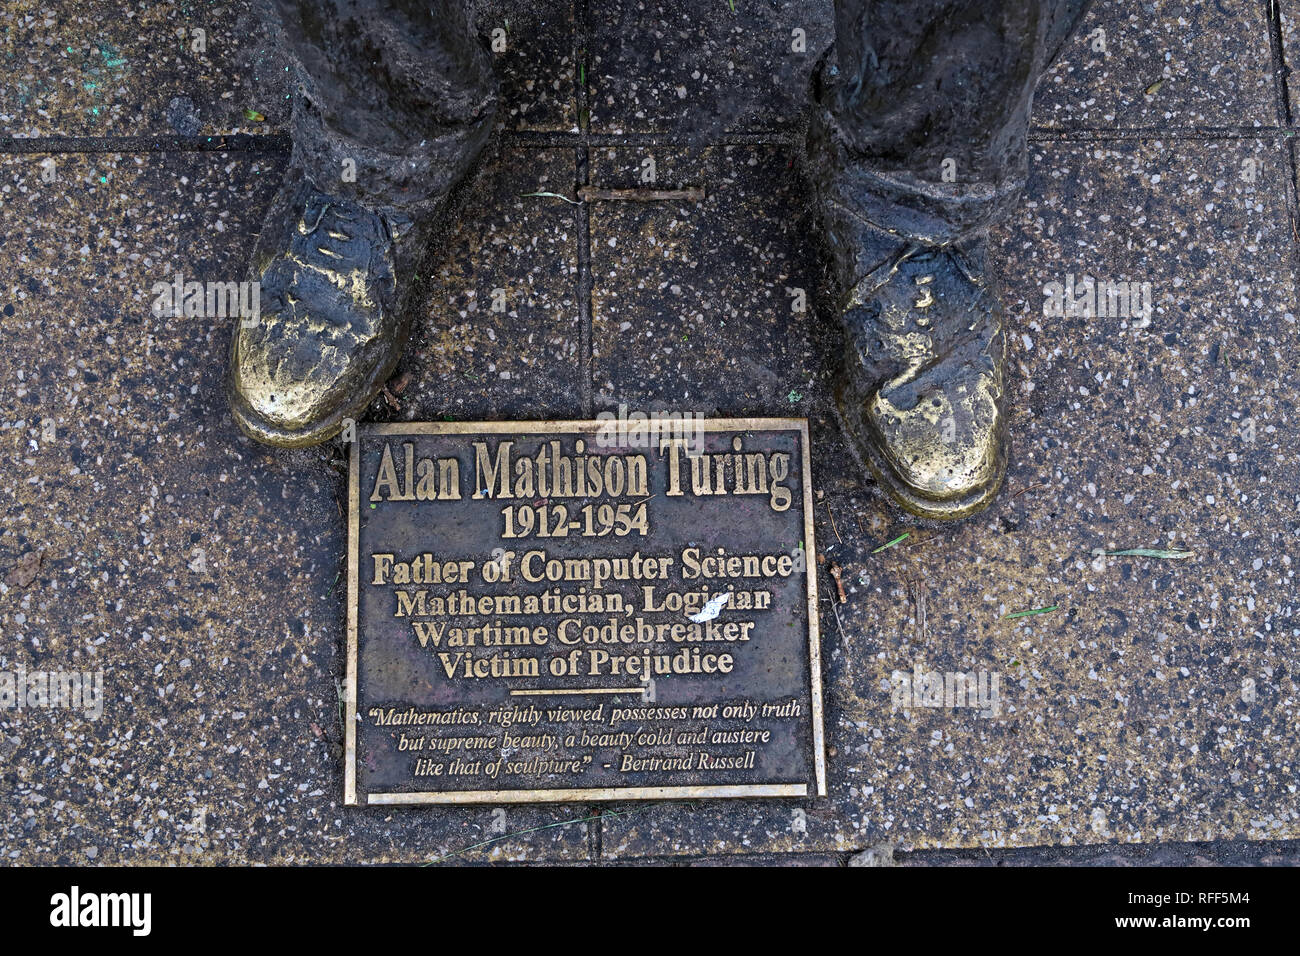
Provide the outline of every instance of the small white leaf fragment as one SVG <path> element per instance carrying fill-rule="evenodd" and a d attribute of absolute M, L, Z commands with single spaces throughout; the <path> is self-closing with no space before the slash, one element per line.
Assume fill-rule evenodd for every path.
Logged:
<path fill-rule="evenodd" d="M 705 623 L 717 618 L 723 605 L 729 601 L 732 595 L 731 590 L 717 595 L 710 599 L 698 613 L 688 616 L 693 623 Z"/>

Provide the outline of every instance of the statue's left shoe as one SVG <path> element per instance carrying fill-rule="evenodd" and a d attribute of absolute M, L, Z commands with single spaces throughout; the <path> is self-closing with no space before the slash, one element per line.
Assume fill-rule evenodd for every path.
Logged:
<path fill-rule="evenodd" d="M 371 210 L 356 201 L 324 193 L 299 173 L 292 172 L 273 202 L 253 257 L 252 278 L 260 283 L 260 314 L 255 323 L 238 322 L 232 337 L 228 392 L 233 419 L 247 435 L 267 444 L 294 447 L 319 443 L 341 432 L 348 418 L 358 418 L 395 369 L 409 334 L 410 316 L 399 300 L 398 277 L 416 274 L 409 260 L 418 259 L 427 236 L 410 218 L 382 210 Z"/>
<path fill-rule="evenodd" d="M 962 518 L 986 508 L 1001 486 L 1006 470 L 1004 391 L 1005 337 L 1001 307 L 986 278 L 983 239 L 961 248 L 910 245 L 859 281 L 847 296 L 840 311 L 846 334 L 844 363 L 836 398 L 837 413 L 853 448 L 891 497 L 908 511 L 927 518 Z"/>

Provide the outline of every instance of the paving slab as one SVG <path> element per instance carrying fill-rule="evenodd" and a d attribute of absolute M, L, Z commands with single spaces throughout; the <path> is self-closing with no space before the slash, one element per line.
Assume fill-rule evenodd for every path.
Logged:
<path fill-rule="evenodd" d="M 185 3 L 126 3 L 109 16 L 101 9 L 71 0 L 56 0 L 36 6 L 22 4 L 6 21 L 0 58 L 9 77 L 0 94 L 0 134 L 16 136 L 218 135 L 232 133 L 282 132 L 289 116 L 289 80 L 274 32 L 251 0 L 198 7 Z M 244 111 L 265 117 L 258 121 Z"/>
<path fill-rule="evenodd" d="M 946 850 L 920 851 L 898 854 L 894 861 L 900 866 L 1025 867 L 1061 866 L 1080 867 L 1293 867 L 1300 866 L 1300 844 L 1295 841 L 1260 840 L 1256 841 L 1219 841 L 1211 843 L 1172 843 L 1133 845 L 1100 845 L 1073 847 L 1041 847 L 1011 850 L 950 851 Z"/>
<path fill-rule="evenodd" d="M 611 4 L 592 10 L 590 107 L 593 132 L 670 133 L 705 138 L 723 133 L 797 129 L 806 109 L 807 83 L 813 64 L 834 38 L 833 3 L 744 3 L 702 16 L 693 6 L 675 1 L 667 3 Z M 1194 5 L 1126 0 L 1098 0 L 1038 88 L 1033 122 L 1047 128 L 1137 128 L 1273 125 L 1278 119 L 1266 4 L 1254 3 Z M 805 30 L 805 53 L 792 51 L 794 29 Z"/>
<path fill-rule="evenodd" d="M 397 397 L 397 409 L 383 402 L 376 405 L 375 420 L 495 420 L 582 417 L 581 329 L 577 297 L 579 207 L 553 197 L 534 193 L 572 196 L 577 162 L 573 149 L 503 149 L 486 163 L 461 202 L 448 234 L 442 239 L 426 295 L 427 305 L 398 370 L 398 381 L 409 372 L 409 385 Z"/>
<path fill-rule="evenodd" d="M 819 271 L 810 254 L 811 221 L 806 215 L 805 191 L 789 149 L 764 146 L 735 146 L 700 149 L 593 149 L 590 168 L 591 184 L 614 189 L 680 189 L 704 187 L 704 200 L 610 201 L 593 203 L 591 234 L 592 252 L 593 392 L 602 408 L 625 403 L 632 409 L 653 410 L 656 403 L 675 410 L 749 415 L 761 410 L 778 415 L 798 413 L 807 387 L 820 368 L 812 349 L 812 301 Z M 654 185 L 640 182 L 648 161 L 655 165 Z"/>
<path fill-rule="evenodd" d="M 1165 0 L 1095 0 L 1073 37 L 1066 42 L 1055 65 L 1043 77 L 1036 92 L 1032 121 L 1035 126 L 1067 129 L 1190 128 L 1274 125 L 1280 120 L 1270 42 L 1269 4 L 1256 2 L 1178 3 Z"/>
<path fill-rule="evenodd" d="M 27 553 L 38 555 L 31 581 L 0 583 L 0 670 L 103 670 L 104 706 L 99 720 L 61 709 L 1 712 L 0 858 L 17 863 L 280 862 L 429 861 L 490 841 L 459 859 L 580 859 L 588 856 L 588 824 L 532 829 L 587 816 L 580 808 L 361 812 L 341 807 L 340 676 L 343 610 L 342 454 L 338 445 L 297 452 L 271 451 L 239 436 L 229 418 L 222 388 L 230 319 L 153 317 L 152 285 L 181 271 L 188 279 L 238 281 L 255 229 L 284 168 L 283 160 L 199 154 L 57 155 L 57 183 L 43 182 L 41 156 L 7 157 L 0 175 L 0 335 L 8 356 L 0 371 L 0 436 L 10 468 L 0 496 L 0 565 L 6 576 Z"/>
<path fill-rule="evenodd" d="M 803 117 L 811 67 L 834 37 L 831 3 L 734 4 L 706 14 L 682 2 L 593 5 L 589 10 L 589 37 L 578 58 L 571 3 L 522 4 L 516 0 L 477 0 L 474 23 L 482 41 L 491 44 L 494 29 L 505 29 L 505 49 L 493 53 L 502 93 L 501 123 L 506 129 L 557 132 L 577 127 L 576 83 L 587 83 L 591 130 L 599 132 L 660 132 L 695 136 L 796 129 Z M 192 135 L 286 132 L 290 87 L 277 28 L 268 21 L 261 0 L 237 0 L 201 9 L 178 3 L 128 3 L 117 16 L 107 18 L 68 0 L 17 9 L 0 38 L 0 57 L 12 79 L 0 91 L 0 134 L 17 136 Z M 1258 2 L 1208 6 L 1105 0 L 1097 2 L 1040 86 L 1033 122 L 1051 128 L 1240 126 L 1276 123 L 1278 110 L 1271 62 L 1267 5 Z M 1289 49 L 1295 48 L 1294 11 L 1285 3 L 1280 10 Z"/>
<path fill-rule="evenodd" d="M 815 62 L 833 39 L 833 9 L 830 2 L 801 3 L 790 0 L 716 2 L 706 9 L 683 0 L 590 4 L 588 45 L 590 122 L 593 133 L 669 133 L 705 139 L 724 133 L 783 131 L 797 127 L 806 112 L 808 80 Z"/>
<path fill-rule="evenodd" d="M 200 6 L 176 2 L 122 4 L 113 17 L 76 0 L 52 0 L 35 7 L 19 3 L 0 37 L 0 64 L 9 76 L 0 89 L 0 136 L 98 136 L 157 135 L 218 136 L 241 133 L 287 133 L 292 83 L 283 52 L 285 45 L 267 0 L 240 0 Z M 576 126 L 572 6 L 566 2 L 536 6 L 513 0 L 479 0 L 474 9 L 476 28 L 484 45 L 492 43 L 494 29 L 506 30 L 504 48 L 492 53 L 503 102 L 498 124 L 510 130 L 561 131 Z"/>
<path fill-rule="evenodd" d="M 578 123 L 576 100 L 577 73 L 573 3 L 567 2 L 532 3 L 525 0 L 477 0 L 474 7 L 474 22 L 481 41 L 491 50 L 500 92 L 498 125 L 508 130 L 549 132 L 576 131 Z M 504 49 L 494 48 L 494 30 L 505 29 Z"/>
<path fill-rule="evenodd" d="M 1038 145 L 1027 202 L 997 240 L 1012 330 L 1013 463 L 1004 492 L 987 513 L 951 527 L 901 517 L 858 477 L 825 405 L 825 388 L 811 389 L 819 548 L 831 791 L 826 802 L 659 806 L 602 822 L 605 856 L 831 851 L 891 841 L 903 849 L 1293 838 L 1299 833 L 1294 725 L 1300 700 L 1292 672 L 1300 641 L 1294 610 L 1294 507 L 1300 492 L 1285 438 L 1296 414 L 1296 374 L 1286 357 L 1296 345 L 1294 259 L 1285 204 L 1286 150 L 1274 140 Z M 1150 324 L 1119 318 L 1043 316 L 1044 285 L 1085 273 L 1097 278 L 1151 282 L 1155 305 Z M 999 676 L 1001 702 L 996 715 L 959 707 L 903 706 L 894 699 L 903 675 L 980 673 Z M 1093 555 L 1132 548 L 1192 552 L 1187 559 Z M 831 563 L 839 569 L 849 602 L 832 607 Z M 1242 176 L 1246 159 L 1259 161 L 1253 183 Z M 905 533 L 910 537 L 878 554 L 872 551 Z"/>

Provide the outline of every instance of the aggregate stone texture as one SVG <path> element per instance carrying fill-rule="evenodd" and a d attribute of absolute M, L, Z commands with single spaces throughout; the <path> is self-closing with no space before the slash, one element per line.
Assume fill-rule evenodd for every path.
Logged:
<path fill-rule="evenodd" d="M 255 229 L 283 170 L 283 161 L 183 154 L 58 156 L 58 183 L 43 183 L 39 155 L 7 158 L 0 176 L 0 333 L 7 357 L 0 367 L 0 436 L 7 466 L 0 498 L 0 564 L 7 573 L 25 554 L 38 554 L 38 572 L 26 586 L 0 583 L 0 669 L 103 671 L 104 707 L 98 720 L 62 709 L 0 711 L 0 858 L 12 863 L 426 862 L 441 859 L 581 859 L 589 853 L 586 823 L 501 839 L 505 835 L 583 816 L 560 807 L 361 811 L 341 806 L 340 690 L 344 611 L 343 457 L 339 446 L 299 452 L 271 451 L 240 436 L 229 418 L 222 386 L 232 319 L 153 317 L 151 287 L 181 271 L 187 280 L 238 280 Z"/>
<path fill-rule="evenodd" d="M 276 40 L 277 31 L 253 0 L 209 4 L 129 2 L 106 7 L 69 0 L 7 4 L 0 59 L 7 80 L 0 87 L 0 134 L 15 136 L 221 135 L 235 133 L 282 132 L 288 119 L 290 79 Z"/>
<path fill-rule="evenodd" d="M 600 148 L 592 151 L 591 182 L 613 189 L 637 187 L 648 161 L 654 163 L 654 188 L 667 191 L 703 187 L 703 200 L 611 201 L 594 203 L 591 234 L 593 342 L 593 389 L 601 404 L 718 414 L 801 414 L 802 396 L 821 367 L 812 350 L 813 302 L 819 268 L 810 255 L 813 221 L 806 213 L 806 192 L 788 150 L 762 146 L 728 146 L 694 150 Z"/>
<path fill-rule="evenodd" d="M 797 127 L 804 113 L 809 79 L 815 63 L 834 37 L 832 4 L 789 0 L 714 2 L 703 6 L 681 0 L 634 0 L 626 3 L 591 3 L 587 55 L 590 63 L 589 95 L 591 130 L 603 133 L 665 132 L 705 140 L 723 133 L 780 130 Z"/>
<path fill-rule="evenodd" d="M 425 312 L 416 324 L 393 387 L 409 376 L 409 385 L 380 408 L 380 420 L 457 420 L 570 419 L 582 417 L 580 327 L 576 293 L 578 207 L 544 193 L 572 196 L 576 163 L 572 149 L 505 149 L 489 158 L 459 204 L 442 239 L 425 295 Z"/>
<path fill-rule="evenodd" d="M 1165 0 L 1138 3 L 1131 0 L 1096 0 L 1039 84 L 1034 100 L 1033 125 L 1061 129 L 1193 128 L 1274 125 L 1278 120 L 1274 73 L 1269 38 L 1269 2 L 1176 3 Z"/>
<path fill-rule="evenodd" d="M 233 0 L 213 3 L 133 2 L 112 5 L 112 13 L 78 0 L 52 0 L 38 4 L 7 3 L 4 29 L 0 37 L 0 66 L 7 78 L 0 86 L 0 136 L 87 136 L 170 135 L 218 137 L 241 133 L 287 133 L 290 118 L 292 81 L 281 32 L 267 0 Z M 537 6 L 510 0 L 476 0 L 473 7 L 474 25 L 482 43 L 491 50 L 497 28 L 505 32 L 492 55 L 501 95 L 498 124 L 510 130 L 565 131 L 576 127 L 573 9 L 568 3 Z"/>
<path fill-rule="evenodd" d="M 1292 71 L 1300 60 L 1300 5 L 1293 0 L 1287 0 L 1277 6 L 1281 31 L 1283 60 Z M 1300 85 L 1293 74 L 1289 74 L 1287 79 L 1288 105 L 1292 122 L 1296 116 L 1300 114 Z"/>

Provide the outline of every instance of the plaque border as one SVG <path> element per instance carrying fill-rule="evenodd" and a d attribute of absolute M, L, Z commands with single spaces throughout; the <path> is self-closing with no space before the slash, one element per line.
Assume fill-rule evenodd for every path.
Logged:
<path fill-rule="evenodd" d="M 345 705 L 344 806 L 405 805 L 454 805 L 496 803 L 545 803 L 614 800 L 791 797 L 809 797 L 808 784 L 755 784 L 629 787 L 389 792 L 367 793 L 363 802 L 358 800 L 356 785 L 356 730 L 359 574 L 359 466 L 362 429 L 367 436 L 484 434 L 521 432 L 539 434 L 597 431 L 608 424 L 604 419 L 468 422 L 401 422 L 358 424 L 356 440 L 350 443 L 348 472 L 347 639 L 344 697 Z M 780 417 L 704 418 L 703 431 L 799 431 L 801 444 L 810 678 L 809 683 L 816 796 L 827 796 L 824 720 L 810 450 L 808 419 Z"/>

